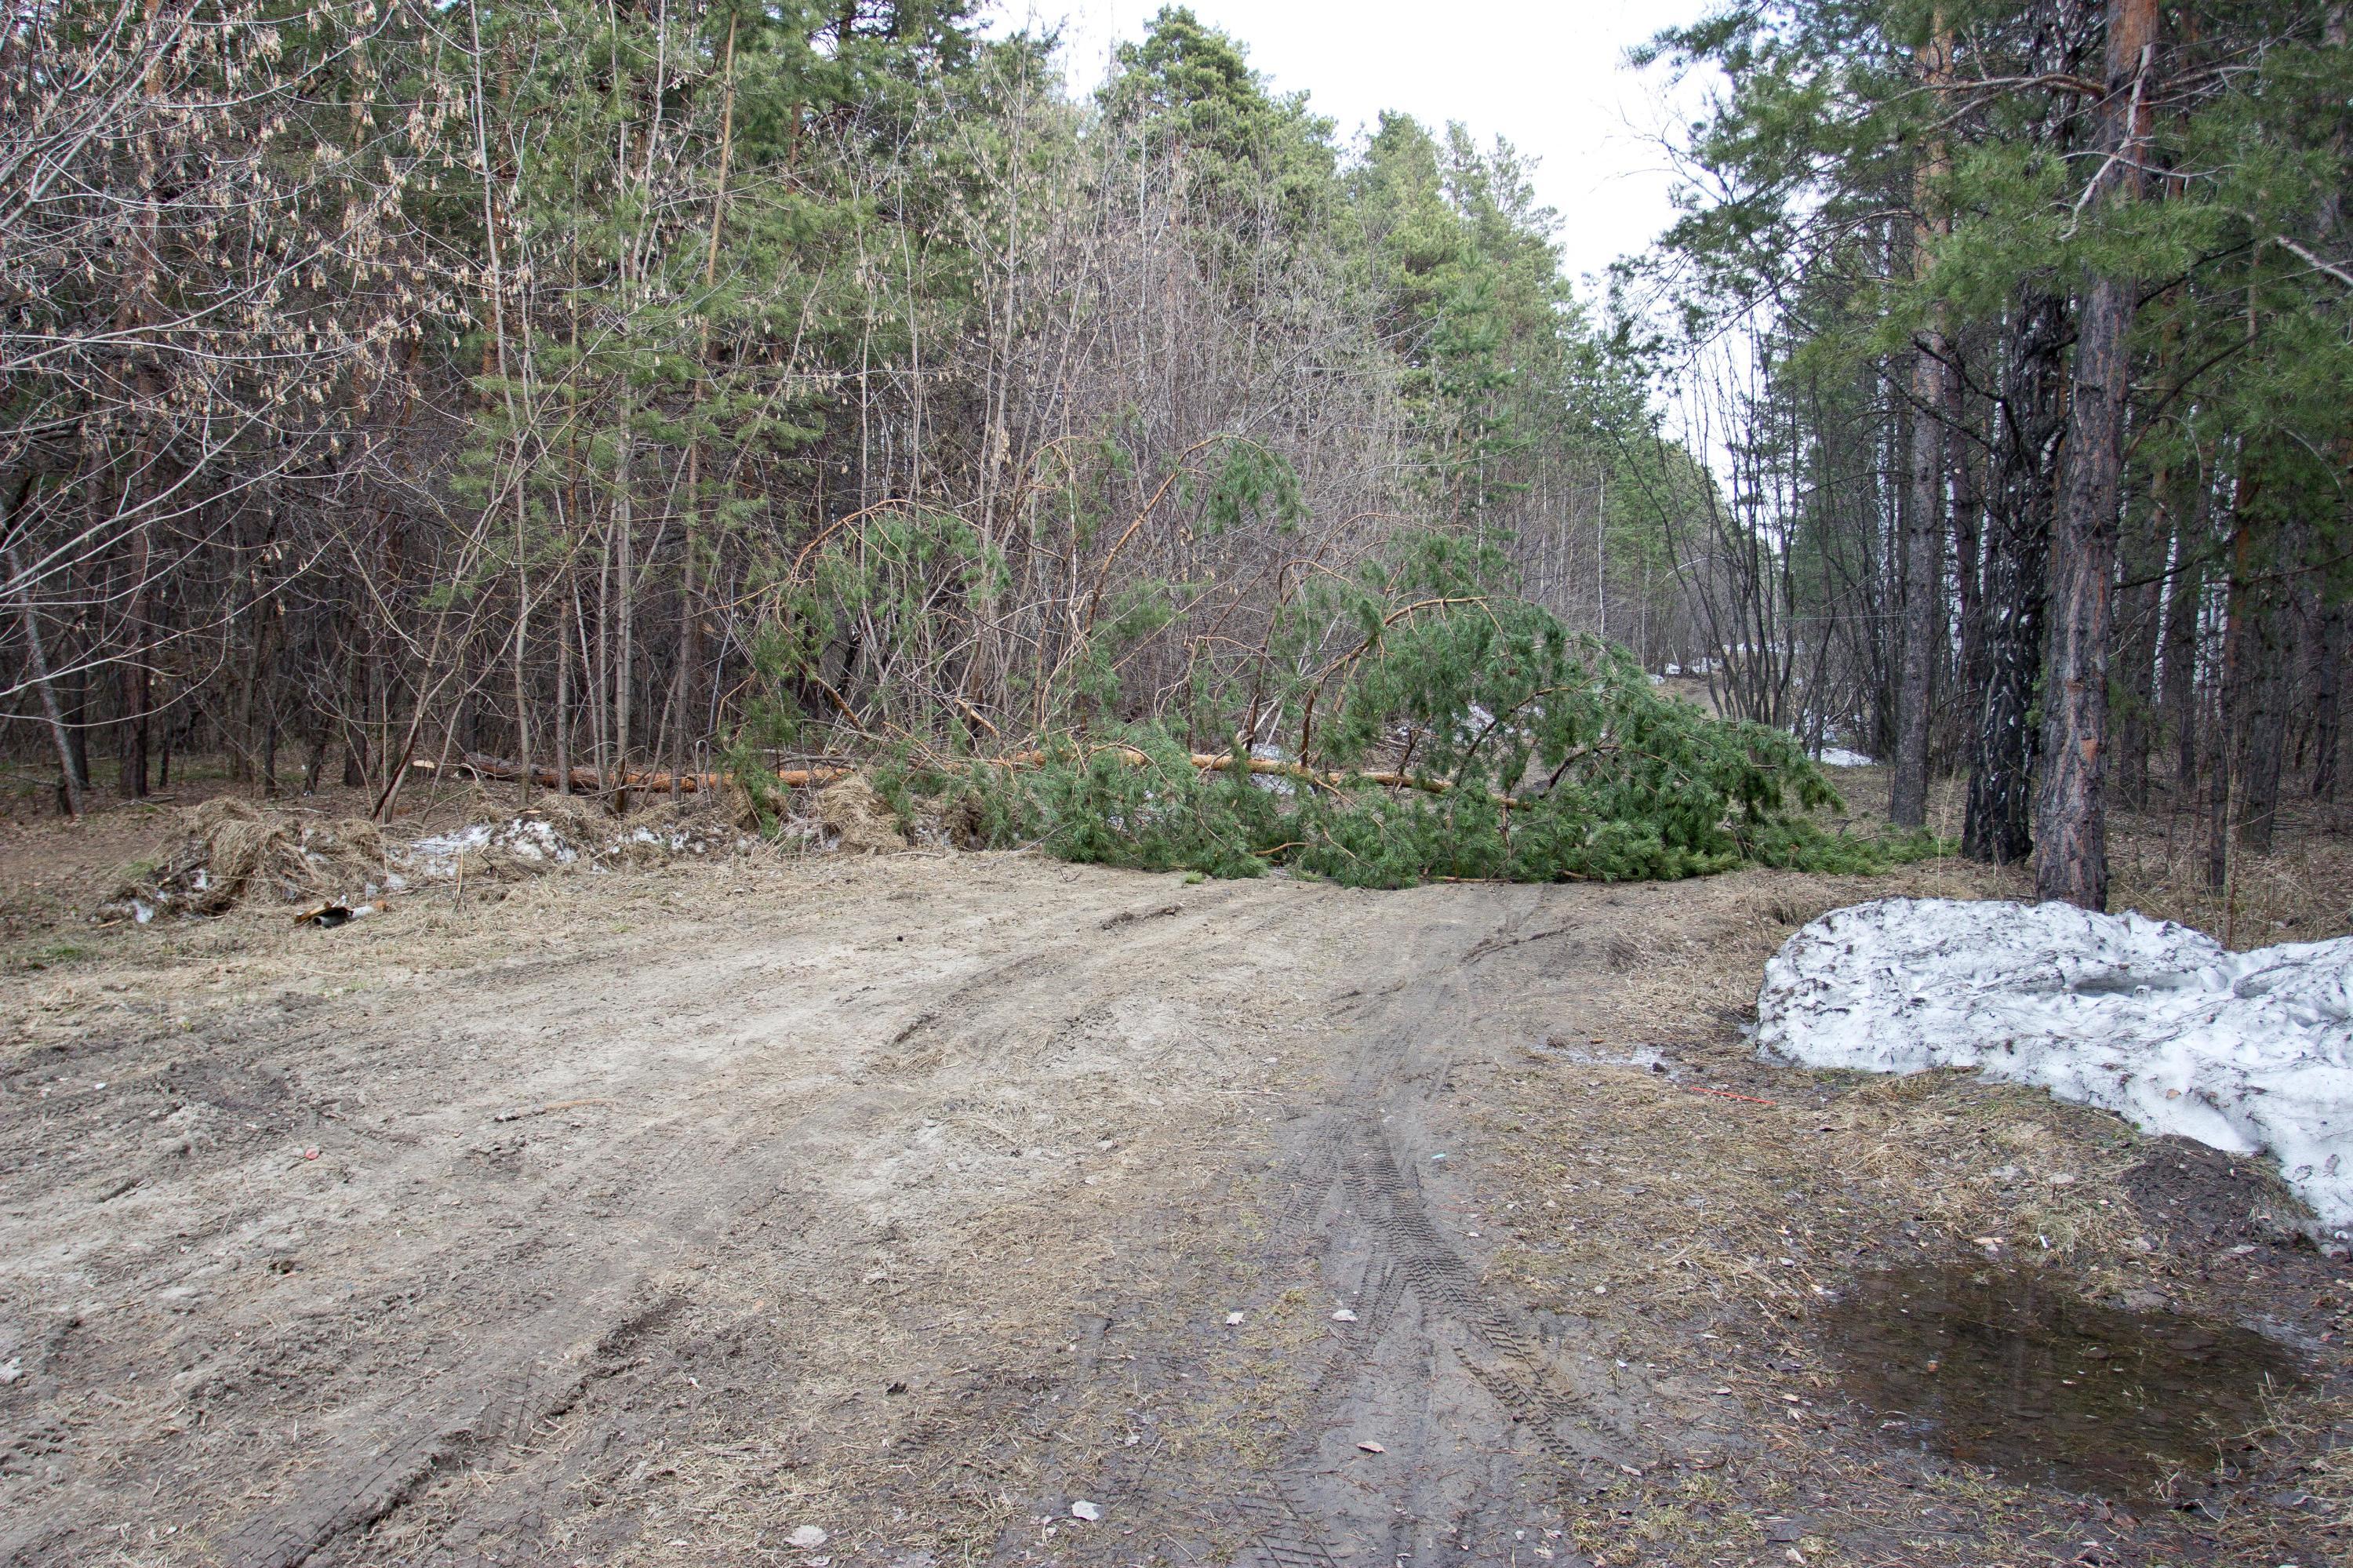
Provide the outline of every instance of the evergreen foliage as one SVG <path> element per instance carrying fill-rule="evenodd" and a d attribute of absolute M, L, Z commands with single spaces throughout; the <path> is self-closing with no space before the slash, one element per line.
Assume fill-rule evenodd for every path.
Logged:
<path fill-rule="evenodd" d="M 1288 603 L 1271 628 L 1246 723 L 1202 766 L 1195 741 L 1165 720 L 1057 732 L 1036 758 L 944 767 L 935 759 L 906 764 L 908 788 L 971 792 L 995 842 L 1037 843 L 1074 861 L 1246 877 L 1277 864 L 1351 885 L 1389 888 L 1441 877 L 1525 881 L 1675 879 L 1754 863 L 1860 874 L 1936 851 L 1933 839 L 1860 839 L 1827 829 L 1814 813 L 1842 802 L 1792 736 L 1767 726 L 1721 720 L 1661 693 L 1621 648 L 1571 632 L 1554 614 L 1497 588 L 1504 567 L 1498 553 L 1437 534 L 1417 538 L 1354 579 L 1323 581 Z M 1293 745 L 1250 744 L 1251 733 L 1284 736 Z"/>

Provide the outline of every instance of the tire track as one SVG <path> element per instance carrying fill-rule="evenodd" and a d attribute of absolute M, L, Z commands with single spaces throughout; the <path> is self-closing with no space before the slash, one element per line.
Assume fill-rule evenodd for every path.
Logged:
<path fill-rule="evenodd" d="M 380 1523 L 446 1470 L 473 1461 L 567 1410 L 592 1378 L 603 1346 L 655 1331 L 680 1303 L 674 1296 L 634 1313 L 620 1304 L 642 1287 L 645 1255 L 695 1250 L 741 1232 L 814 1176 L 796 1150 L 803 1131 L 857 1131 L 876 1113 L 872 1090 L 839 1100 L 771 1133 L 745 1126 L 719 1142 L 733 1147 L 727 1181 L 712 1191 L 713 1140 L 708 1127 L 691 1136 L 691 1110 L 638 1129 L 627 1153 L 561 1171 L 528 1205 L 551 1224 L 577 1212 L 629 1221 L 588 1258 L 576 1248 L 529 1268 L 511 1268 L 512 1248 L 461 1266 L 442 1310 L 459 1307 L 495 1335 L 396 1399 L 369 1401 L 353 1414 L 353 1435 L 312 1457 L 286 1499 L 249 1515 L 218 1542 L 221 1560 L 235 1568 L 296 1568 L 334 1541 Z M 1069 943 L 997 956 L 934 994 L 882 1051 L 849 1072 L 852 1086 L 877 1066 L 887 1077 L 915 1080 L 940 1070 L 962 1043 L 994 1041 L 1007 1016 L 1084 1015 L 1093 995 L 1117 994 L 1128 974 L 1151 969 L 1167 944 L 1184 939 L 1186 921 L 1165 920 L 1106 954 Z M 575 1282 L 553 1306 L 523 1309 L 554 1269 Z M 733 953 L 714 962 L 723 973 L 742 962 Z M 1225 940 L 1248 940 L 1248 931 L 1228 931 Z"/>

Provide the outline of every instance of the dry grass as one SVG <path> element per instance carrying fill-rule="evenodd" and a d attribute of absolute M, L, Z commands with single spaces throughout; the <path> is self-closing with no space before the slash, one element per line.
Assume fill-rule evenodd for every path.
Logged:
<path fill-rule="evenodd" d="M 96 912 L 100 920 L 152 917 L 160 915 L 220 915 L 250 899 L 284 902 L 352 895 L 385 874 L 385 844 L 375 824 L 362 819 L 328 821 L 260 809 L 237 797 L 211 799 L 182 813 L 182 841 L 158 863 L 132 865 Z"/>
<path fill-rule="evenodd" d="M 1534 919 L 1483 1004 L 1552 996 L 1543 1025 L 1574 1037 L 1501 1046 L 1492 1079 L 1467 1057 L 1459 1075 L 1478 1165 L 1491 1174 L 1464 1224 L 1504 1244 L 1478 1256 L 1501 1297 L 1584 1320 L 1594 1339 L 1656 1380 L 1670 1422 L 1724 1421 L 1709 1446 L 1578 1504 L 1574 1540 L 1607 1563 L 1786 1562 L 1761 1520 L 1777 1512 L 1803 1519 L 1806 1560 L 1941 1566 L 2072 1561 L 2093 1521 L 2048 1491 L 1922 1461 L 1854 1425 L 1823 1355 L 1817 1314 L 1859 1272 L 1902 1262 L 2000 1256 L 2049 1268 L 2084 1293 L 2223 1318 L 2296 1322 L 2304 1334 L 2353 1332 L 2353 1295 L 2312 1255 L 2168 1231 L 2130 1178 L 2156 1150 L 2114 1118 L 1953 1073 L 1886 1080 L 1760 1064 L 1740 1033 L 1764 959 L 1800 925 L 1831 907 L 1892 894 L 2014 897 L 2030 890 L 2022 873 L 1954 860 L 1866 880 L 1766 872 L 1592 893 L 1625 917 Z M 647 1501 L 659 1539 L 692 1537 L 713 1561 L 770 1520 L 828 1499 L 862 1517 L 955 1499 L 930 1544 L 945 1557 L 983 1554 L 1056 1473 L 1050 1450 L 1082 1474 L 1102 1454 L 1145 1456 L 1116 1378 L 1040 1412 L 1035 1402 L 1076 1346 L 1065 1320 L 1009 1310 L 985 1370 L 943 1361 L 969 1390 L 892 1442 L 887 1482 L 780 1442 L 775 1452 L 717 1423 L 619 1489 Z M 775 868 L 765 851 L 744 861 L 612 880 L 590 897 L 568 877 L 522 881 L 495 910 L 438 894 L 334 937 L 332 949 L 255 904 L 216 920 L 109 935 L 125 955 L 185 970 L 174 1017 L 230 1020 L 272 991 L 373 990 L 488 954 L 560 954 L 609 934 L 658 932 Z M 1219 1252 L 1154 1228 L 1122 1239 L 1122 1255 L 1195 1259 L 1183 1287 L 1223 1303 L 1261 1287 L 1275 1294 L 1165 1398 L 1150 1443 L 1195 1471 L 1262 1461 L 1273 1435 L 1315 1414 L 1303 1387 L 1328 1302 L 1247 1272 L 1249 1221 L 1207 1185 L 1211 1159 L 1163 1155 L 1146 1173 L 1161 1208 L 1217 1218 Z M 2255 1437 L 2274 1491 L 2309 1493 L 2311 1510 L 2251 1510 L 2221 1553 L 2188 1552 L 2153 1537 L 2127 1561 L 2317 1564 L 2293 1531 L 2326 1520 L 2353 1530 L 2353 1406 L 2298 1395 Z M 2284 855 L 2242 873 L 2240 921 L 2281 921 L 2241 943 L 2324 936 L 2346 928 L 2347 841 L 2303 818 L 2283 835 Z M 2155 816 L 2123 820 L 2116 832 L 2119 905 L 2195 920 L 2195 833 Z M 1096 1261 L 1077 1255 L 1050 1205 L 1030 1236 L 997 1221 L 987 1237 L 1024 1303 L 1082 1299 Z M 1014 1143 L 1000 1109 L 959 1101 L 937 1113 L 955 1136 Z M 14 995 L 54 999 L 60 1030 L 74 1022 L 79 972 L 14 980 Z M 848 879 L 903 874 L 914 858 L 829 869 L 798 895 L 830 899 Z M 828 1428 L 880 1420 L 863 1406 L 825 1407 Z M 1661 1052 L 1672 1075 L 1617 1064 L 1639 1046 Z M 1176 1287 L 1139 1277 L 1124 1300 L 1158 1304 Z M 880 1348 L 855 1357 L 863 1385 L 881 1382 Z M 1858 802 L 1880 798 L 1878 779 L 1844 779 Z M 755 1347 L 782 1358 L 789 1337 L 772 1327 Z"/>
<path fill-rule="evenodd" d="M 2031 896 L 2023 871 L 1943 860 L 1863 880 L 1751 871 L 1664 891 L 1628 888 L 1625 903 L 1672 900 L 1673 920 L 1628 919 L 1620 985 L 1579 1015 L 1579 1027 L 1506 1063 L 1481 1122 L 1501 1181 L 1479 1202 L 1482 1220 L 1513 1239 L 1488 1264 L 1493 1283 L 1535 1305 L 1582 1319 L 1688 1405 L 1736 1414 L 1737 1440 L 1722 1467 L 1663 1467 L 1591 1501 L 1574 1531 L 1581 1551 L 1608 1563 L 1781 1561 L 1756 1521 L 1767 1508 L 1809 1521 L 1799 1550 L 1840 1561 L 1964 1565 L 2072 1560 L 2099 1520 L 2071 1527 L 2039 1489 L 1955 1467 L 1929 1466 L 1858 1429 L 1821 1343 L 1820 1314 L 1861 1271 L 1980 1259 L 2045 1270 L 2066 1293 L 2231 1321 L 2284 1323 L 2327 1346 L 2353 1328 L 2353 1285 L 2331 1283 L 2348 1272 L 2265 1226 L 2281 1196 L 2259 1173 L 2240 1170 L 2212 1193 L 2230 1231 L 2187 1220 L 2198 1160 L 2142 1138 L 2117 1118 L 1958 1072 L 1895 1078 L 1806 1071 L 1760 1061 L 1744 1033 L 1764 960 L 1801 925 L 1832 907 L 1887 895 Z M 2309 1510 L 2243 1509 L 2204 1546 L 2194 1517 L 2141 1508 L 2144 1529 L 2189 1533 L 2139 1538 L 2153 1562 L 2316 1563 L 2307 1526 L 2353 1523 L 2353 1436 L 2343 1399 L 2327 1385 L 2281 1401 L 2273 1432 L 2251 1436 L 2242 1467 L 2264 1477 L 2263 1491 L 2309 1494 Z M 2278 856 L 2242 874 L 2240 945 L 2335 935 L 2353 874 L 2344 842 L 2300 821 Z M 2119 826 L 2118 905 L 2168 917 L 2201 917 L 2193 902 L 2166 903 L 2164 819 L 2128 818 Z M 1647 1046 L 1666 1071 L 1622 1061 Z"/>
<path fill-rule="evenodd" d="M 862 777 L 850 775 L 818 792 L 813 805 L 829 846 L 848 853 L 892 853 L 908 847 L 895 814 Z"/>
<path fill-rule="evenodd" d="M 2205 823 L 2183 814 L 2141 813 L 2121 817 L 2110 837 L 2116 906 L 2197 927 L 2242 949 L 2275 943 L 2322 940 L 2353 932 L 2353 841 L 2335 811 L 2298 807 L 2284 813 L 2272 855 L 2234 857 L 2228 895 L 2209 888 Z"/>
<path fill-rule="evenodd" d="M 2241 948 L 2286 942 L 2321 940 L 2353 933 L 2353 809 L 2291 795 L 2279 809 L 2273 853 L 2258 856 L 2232 853 L 2229 895 L 2209 887 L 2208 822 L 2192 804 L 2178 808 L 2159 790 L 2146 810 L 2112 808 L 2107 821 L 2112 881 L 2111 907 L 2189 925 Z M 1902 874 L 1906 890 L 1926 896 L 2032 896 L 2031 871 L 2024 866 L 1996 868 L 1953 860 L 1926 863 Z M 1859 822 L 1883 821 L 1887 776 L 1876 768 L 1839 771 L 1837 780 Z M 1932 792 L 1928 825 L 1941 838 L 1958 842 L 1966 810 L 1965 780 L 1942 779 Z"/>

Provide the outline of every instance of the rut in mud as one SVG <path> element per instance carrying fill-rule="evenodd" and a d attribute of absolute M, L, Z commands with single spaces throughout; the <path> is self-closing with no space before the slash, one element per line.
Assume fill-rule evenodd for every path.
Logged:
<path fill-rule="evenodd" d="M 1725 879 L 1697 895 L 1651 889 L 1443 886 L 1378 895 L 1277 880 L 1203 885 L 995 855 L 707 866 L 674 874 L 552 881 L 498 906 L 218 940 L 149 933 L 105 965 L 24 983 L 30 1034 L 7 1062 L 0 1201 L 0 1562 L 288 1564 L 578 1563 L 1404 1564 L 1631 1561 L 1622 1542 L 1821 1529 L 1837 1476 L 1806 1465 L 1859 1441 L 1799 1396 L 1807 1277 L 1746 1255 L 1726 1194 L 1810 1271 L 1832 1260 L 1779 1199 L 1823 1162 L 1796 1142 L 1829 1112 L 1773 1100 L 1813 1080 L 1757 1065 L 1723 1019 L 1670 1006 L 1661 976 L 1764 920 L 1791 879 Z M 2014 1510 L 1981 1506 L 1976 1537 L 2084 1539 L 2081 1517 L 2023 1492 Z M 1902 1540 L 1858 1500 L 1845 1540 Z M 1761 1197 L 1679 1180 L 1770 1183 Z"/>

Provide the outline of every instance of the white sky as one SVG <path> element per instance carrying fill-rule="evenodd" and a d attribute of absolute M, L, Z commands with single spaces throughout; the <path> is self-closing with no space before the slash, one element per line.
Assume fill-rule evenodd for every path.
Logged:
<path fill-rule="evenodd" d="M 1624 65 L 1624 51 L 1667 26 L 1691 21 L 1715 8 L 1710 0 L 1189 0 L 1196 15 L 1247 44 L 1250 62 L 1282 93 L 1305 90 L 1314 111 L 1336 121 L 1344 139 L 1372 124 L 1381 110 L 1402 110 L 1434 128 L 1461 120 L 1482 144 L 1500 134 L 1538 163 L 1533 179 L 1541 201 L 1561 215 L 1558 237 L 1568 272 L 1581 279 L 1599 272 L 1620 254 L 1641 249 L 1672 220 L 1670 175 L 1656 137 L 1697 108 L 1696 85 L 1687 85 L 1670 105 L 1662 71 L 1636 73 Z M 1162 0 L 997 0 L 996 28 L 1061 22 L 1073 89 L 1090 89 L 1100 80 L 1115 41 L 1137 38 Z"/>

